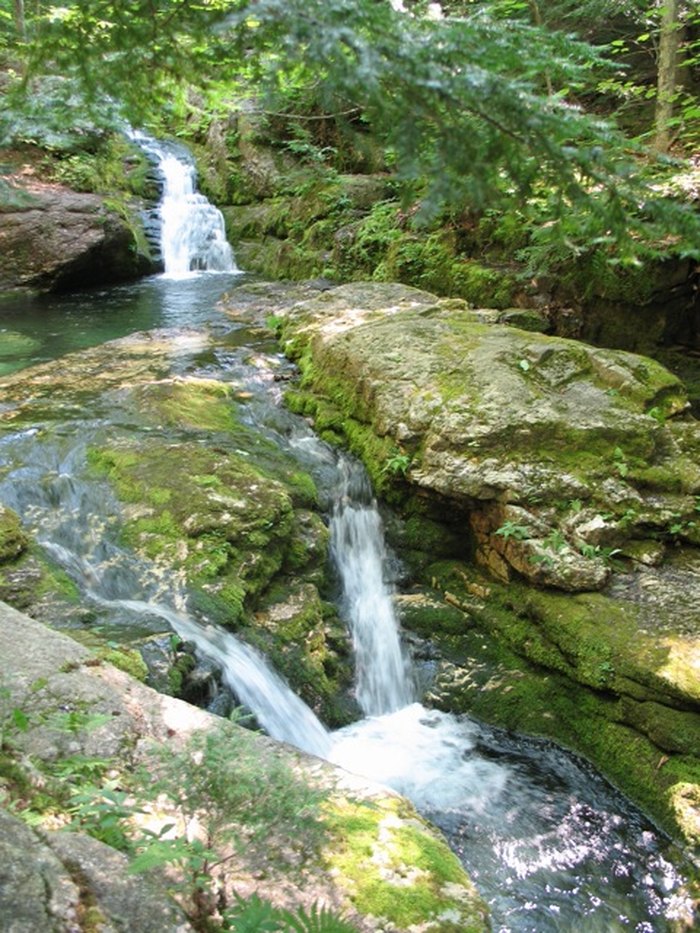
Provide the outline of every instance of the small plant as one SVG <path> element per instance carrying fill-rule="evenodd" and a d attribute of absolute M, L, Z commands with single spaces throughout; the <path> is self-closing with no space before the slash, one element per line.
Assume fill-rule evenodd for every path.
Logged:
<path fill-rule="evenodd" d="M 156 778 L 144 773 L 141 777 L 142 792 L 154 798 L 164 795 L 174 807 L 177 821 L 164 826 L 158 834 L 149 833 L 138 842 L 139 853 L 131 865 L 132 871 L 144 871 L 166 864 L 179 866 L 182 880 L 177 888 L 181 899 L 194 924 L 204 925 L 215 911 L 227 906 L 222 868 L 244 851 L 247 858 L 255 857 L 259 864 L 284 863 L 288 865 L 301 864 L 320 841 L 323 829 L 318 817 L 318 806 L 323 796 L 311 788 L 271 751 L 260 745 L 248 731 L 226 724 L 217 730 L 194 738 L 183 751 L 174 755 L 170 749 L 158 752 L 154 767 Z"/>
<path fill-rule="evenodd" d="M 411 457 L 407 454 L 397 451 L 386 460 L 382 470 L 383 473 L 405 476 L 411 464 Z"/>
<path fill-rule="evenodd" d="M 71 795 L 67 805 L 67 810 L 71 818 L 70 828 L 85 832 L 115 849 L 128 852 L 133 850 L 133 844 L 130 837 L 129 824 L 134 815 L 143 811 L 133 801 L 127 792 L 119 788 L 117 781 L 113 780 L 100 785 L 92 783 L 79 787 Z M 103 776 L 108 762 L 100 762 L 95 765 L 96 769 L 95 778 Z M 75 779 L 75 772 L 66 776 L 65 780 Z"/>
<path fill-rule="evenodd" d="M 501 536 L 504 540 L 508 540 L 512 538 L 520 541 L 532 538 L 531 532 L 528 526 L 517 523 L 507 519 L 495 532 L 495 534 Z"/>
<path fill-rule="evenodd" d="M 560 530 L 554 529 L 543 541 L 544 545 L 552 550 L 557 554 L 569 547 L 568 542 Z"/>
<path fill-rule="evenodd" d="M 666 412 L 661 408 L 657 406 L 654 406 L 647 411 L 647 414 L 661 425 L 665 424 L 667 419 Z"/>
<path fill-rule="evenodd" d="M 600 545 L 593 545 L 586 543 L 579 545 L 579 551 L 584 558 L 591 559 L 602 559 L 606 564 L 611 562 L 614 557 L 622 551 L 618 548 L 610 547 L 603 547 Z"/>
<path fill-rule="evenodd" d="M 579 551 L 584 558 L 591 559 L 595 559 L 600 556 L 600 546 L 583 542 L 579 547 Z"/>
<path fill-rule="evenodd" d="M 614 466 L 620 477 L 624 478 L 629 474 L 629 467 L 624 453 L 620 447 L 616 447 L 613 453 L 614 462 Z"/>
<path fill-rule="evenodd" d="M 356 928 L 329 909 L 315 904 L 307 911 L 302 907 L 293 911 L 274 907 L 270 902 L 253 895 L 247 899 L 236 897 L 236 904 L 224 912 L 223 921 L 223 929 L 235 933 L 356 933 Z"/>
<path fill-rule="evenodd" d="M 697 527 L 697 522 L 690 520 L 684 520 L 679 513 L 672 520 L 668 527 L 668 533 L 673 536 L 681 535 L 691 531 Z"/>
<path fill-rule="evenodd" d="M 620 518 L 619 523 L 620 527 L 627 527 L 635 522 L 638 516 L 637 510 L 633 507 L 628 507 L 625 511 Z"/>
<path fill-rule="evenodd" d="M 551 555 L 543 551 L 539 551 L 528 558 L 529 563 L 544 566 L 550 568 L 554 566 L 555 562 Z"/>

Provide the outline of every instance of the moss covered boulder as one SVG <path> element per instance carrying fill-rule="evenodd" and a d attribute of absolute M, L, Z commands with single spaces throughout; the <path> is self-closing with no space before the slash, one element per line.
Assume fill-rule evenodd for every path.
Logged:
<path fill-rule="evenodd" d="M 316 414 L 318 426 L 344 436 L 364 458 L 376 480 L 385 486 L 393 473 L 409 489 L 446 500 L 463 513 L 463 534 L 473 540 L 478 559 L 504 580 L 519 575 L 537 583 L 573 591 L 601 588 L 609 577 L 608 557 L 641 537 L 695 543 L 700 470 L 695 453 L 700 435 L 697 422 L 683 417 L 688 400 L 681 382 L 653 360 L 620 351 L 609 351 L 512 327 L 488 324 L 464 303 L 401 286 L 362 283 L 338 287 L 291 309 L 282 325 L 285 348 L 301 362 L 303 385 L 314 397 L 296 403 Z M 683 421 L 679 430 L 670 419 Z"/>
<path fill-rule="evenodd" d="M 176 444 L 125 442 L 117 446 L 90 449 L 89 458 L 94 473 L 107 477 L 126 506 L 126 520 L 121 533 L 123 541 L 164 573 L 179 576 L 195 607 L 207 617 L 236 630 L 267 653 L 290 682 L 327 721 L 338 722 L 337 695 L 348 683 L 347 644 L 335 610 L 321 600 L 318 587 L 323 587 L 328 534 L 322 521 L 308 506 L 313 504 L 313 481 L 304 474 L 292 472 L 289 485 L 249 461 L 244 455 L 181 441 Z"/>
<path fill-rule="evenodd" d="M 443 658 L 454 658 L 460 674 L 444 677 L 435 698 L 448 708 L 473 711 L 503 725 L 551 736 L 586 755 L 673 834 L 696 846 L 700 838 L 700 558 L 697 546 L 700 523 L 700 429 L 687 410 L 684 386 L 655 361 L 621 351 L 608 351 L 491 322 L 497 317 L 406 287 L 364 283 L 336 288 L 290 309 L 281 324 L 285 347 L 302 366 L 301 386 L 290 395 L 291 404 L 315 418 L 317 427 L 362 455 L 380 488 L 400 506 L 408 521 L 395 535 L 422 581 L 442 592 L 443 611 L 403 599 L 405 619 L 424 637 L 438 637 Z M 481 678 L 470 675 L 487 641 L 501 672 Z M 430 564 L 430 553 L 447 559 Z"/>
<path fill-rule="evenodd" d="M 201 616 L 239 631 L 244 640 L 262 649 L 305 700 L 331 725 L 344 724 L 353 711 L 345 698 L 350 688 L 351 668 L 347 636 L 333 606 L 326 601 L 328 533 L 321 516 L 315 482 L 290 455 L 245 421 L 241 410 L 251 395 L 233 384 L 194 375 L 171 375 L 171 366 L 211 348 L 206 334 L 184 331 L 138 334 L 10 376 L 2 384 L 6 404 L 0 417 L 0 429 L 15 432 L 19 426 L 42 424 L 36 442 L 52 444 L 54 420 L 82 419 L 86 410 L 108 410 L 111 424 L 107 430 L 79 421 L 87 449 L 86 478 L 108 483 L 124 507 L 119 520 L 121 542 L 145 559 L 143 574 L 165 578 L 170 596 L 188 596 Z M 50 619 L 37 598 L 42 568 L 31 566 L 0 571 L 0 594 L 17 606 Z M 70 607 L 78 628 L 87 627 L 84 613 L 73 603 Z M 20 525 L 8 518 L 7 547 L 20 540 L 9 532 Z"/>

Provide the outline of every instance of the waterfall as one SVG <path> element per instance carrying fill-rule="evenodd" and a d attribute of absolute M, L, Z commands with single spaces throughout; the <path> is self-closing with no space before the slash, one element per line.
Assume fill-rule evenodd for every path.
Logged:
<path fill-rule="evenodd" d="M 173 277 L 182 277 L 198 271 L 219 272 L 238 272 L 231 247 L 226 239 L 223 215 L 207 198 L 196 190 L 196 170 L 192 157 L 183 146 L 158 141 L 138 131 L 130 131 L 129 136 L 139 145 L 154 164 L 162 184 L 162 195 L 157 214 L 160 237 L 160 246 L 165 275 Z"/>
<path fill-rule="evenodd" d="M 214 661 L 221 671 L 222 678 L 241 703 L 251 710 L 260 724 L 271 737 L 291 744 L 303 750 L 326 758 L 330 748 L 330 740 L 326 730 L 311 710 L 270 667 L 263 656 L 250 646 L 238 640 L 232 634 L 212 625 L 204 626 L 193 620 L 187 613 L 158 603 L 124 599 L 113 602 L 115 606 L 124 608 L 142 616 L 151 614 L 163 618 L 182 639 L 195 644 L 199 653 Z"/>
<path fill-rule="evenodd" d="M 414 698 L 409 666 L 401 647 L 398 624 L 392 603 L 391 592 L 383 577 L 386 557 L 381 519 L 365 471 L 342 458 L 339 465 L 341 480 L 330 527 L 333 557 L 343 586 L 344 609 L 351 630 L 356 661 L 356 696 L 361 709 L 368 717 L 398 710 L 410 704 Z"/>
<path fill-rule="evenodd" d="M 87 478 L 84 472 L 87 438 L 77 444 L 57 438 L 56 443 L 37 446 L 34 428 L 15 437 L 13 445 L 23 466 L 0 478 L 0 500 L 29 518 L 38 543 L 77 581 L 91 601 L 109 612 L 116 621 L 125 615 L 141 620 L 154 616 L 165 621 L 184 640 L 194 643 L 199 653 L 214 661 L 221 670 L 222 678 L 241 703 L 248 707 L 271 737 L 325 758 L 331 745 L 327 731 L 314 714 L 269 665 L 260 653 L 220 627 L 198 623 L 186 610 L 186 598 L 179 575 L 171 573 L 165 581 L 158 567 L 118 546 L 109 531 L 121 509 L 101 483 Z M 0 464 L 3 444 L 0 440 Z"/>

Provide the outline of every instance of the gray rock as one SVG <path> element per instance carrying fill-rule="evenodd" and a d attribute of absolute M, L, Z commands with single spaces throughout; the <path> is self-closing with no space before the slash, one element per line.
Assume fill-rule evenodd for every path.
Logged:
<path fill-rule="evenodd" d="M 91 905 L 94 919 L 100 917 L 102 933 L 184 933 L 193 929 L 181 911 L 171 899 L 142 876 L 128 873 L 128 857 L 95 839 L 78 833 L 53 833 L 46 834 L 46 842 L 79 886 L 82 903 Z"/>
<path fill-rule="evenodd" d="M 78 933 L 82 929 L 79 918 L 80 891 L 58 857 L 42 842 L 34 832 L 17 818 L 0 809 L 0 926 L 5 933 Z"/>

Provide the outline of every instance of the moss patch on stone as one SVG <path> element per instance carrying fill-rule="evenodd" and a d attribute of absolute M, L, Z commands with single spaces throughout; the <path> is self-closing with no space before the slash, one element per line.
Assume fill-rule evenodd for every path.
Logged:
<path fill-rule="evenodd" d="M 0 505 L 0 564 L 16 559 L 29 545 L 29 537 L 23 529 L 18 515 L 10 509 Z"/>
<path fill-rule="evenodd" d="M 228 624 L 240 624 L 246 599 L 260 593 L 282 566 L 294 526 L 292 502 L 284 487 L 261 473 L 244 458 L 191 444 L 152 444 L 89 451 L 91 467 L 110 478 L 122 500 L 142 506 L 127 521 L 123 530 L 125 540 L 152 560 L 183 570 L 190 585 L 201 587 L 220 608 Z"/>
<path fill-rule="evenodd" d="M 186 379 L 165 380 L 146 384 L 138 387 L 135 391 L 135 398 L 141 410 L 147 412 L 150 418 L 166 426 L 180 426 L 190 429 L 213 431 L 232 431 L 237 425 L 236 409 L 231 387 L 225 383 L 215 380 L 190 378 Z"/>
<path fill-rule="evenodd" d="M 468 566 L 443 561 L 428 568 L 429 579 L 448 599 L 460 602 L 465 612 L 461 630 L 450 611 L 433 610 L 430 636 L 446 660 L 431 697 L 443 709 L 471 713 L 504 728 L 550 737 L 590 759 L 607 777 L 673 836 L 691 845 L 700 845 L 700 826 L 693 827 L 693 817 L 687 804 L 679 809 L 674 802 L 680 785 L 700 786 L 700 758 L 698 751 L 700 716 L 681 679 L 672 687 L 649 663 L 646 651 L 654 649 L 655 638 L 646 638 L 635 629 L 633 616 L 626 621 L 621 611 L 609 617 L 601 594 L 592 601 L 494 584 Z M 561 615 L 566 605 L 570 610 L 565 623 Z M 404 622 L 410 627 L 410 612 Z M 421 619 L 423 630 L 429 621 Z"/>
<path fill-rule="evenodd" d="M 179 574 L 190 595 L 193 608 L 220 623 L 237 630 L 244 639 L 262 649 L 291 684 L 325 720 L 334 724 L 346 723 L 351 712 L 340 696 L 349 686 L 349 665 L 347 641 L 334 609 L 318 593 L 326 587 L 328 532 L 321 518 L 307 507 L 317 498 L 313 480 L 276 452 L 269 461 L 277 474 L 289 480 L 289 486 L 241 454 L 188 442 L 173 444 L 153 441 L 88 450 L 90 468 L 110 480 L 120 498 L 127 504 L 126 519 L 121 534 L 125 543 L 170 574 Z"/>
<path fill-rule="evenodd" d="M 353 905 L 358 911 L 401 929 L 419 925 L 421 929 L 445 933 L 460 931 L 472 933 L 488 929 L 487 910 L 456 857 L 444 842 L 417 815 L 407 813 L 407 803 L 397 798 L 378 798 L 371 804 L 352 801 L 335 801 L 328 808 L 326 823 L 335 837 L 334 851 L 328 857 L 328 868 L 338 873 Z"/>
<path fill-rule="evenodd" d="M 148 675 L 148 669 L 139 651 L 124 647 L 117 648 L 108 648 L 102 649 L 97 652 L 97 656 L 99 660 L 113 665 L 141 682 L 146 682 Z"/>

